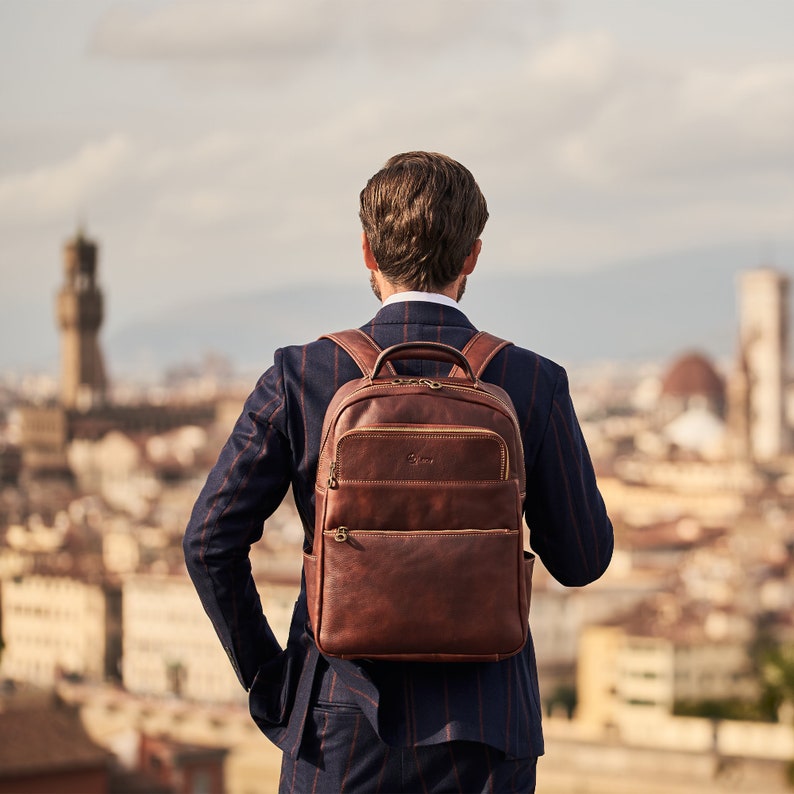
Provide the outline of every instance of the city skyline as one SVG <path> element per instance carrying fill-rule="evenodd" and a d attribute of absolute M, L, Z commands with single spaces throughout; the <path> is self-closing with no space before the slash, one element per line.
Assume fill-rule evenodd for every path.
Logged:
<path fill-rule="evenodd" d="M 541 565 L 534 580 L 531 622 L 541 673 L 544 722 L 551 741 L 542 765 L 543 790 L 568 791 L 583 779 L 597 791 L 644 790 L 653 782 L 659 792 L 724 791 L 737 783 L 779 792 L 794 745 L 790 690 L 776 687 L 760 663 L 791 644 L 793 463 L 790 451 L 790 421 L 780 426 L 777 408 L 762 396 L 791 394 L 772 370 L 780 371 L 787 333 L 780 320 L 786 285 L 774 271 L 755 271 L 741 286 L 740 336 L 749 369 L 725 384 L 704 361 L 681 361 L 650 400 L 639 401 L 639 381 L 629 387 L 585 382 L 583 425 L 618 539 L 612 566 L 588 589 L 559 587 Z M 2 579 L 3 674 L 18 682 L 22 694 L 32 686 L 50 688 L 78 708 L 90 735 L 132 770 L 129 748 L 143 744 L 155 725 L 158 737 L 229 749 L 228 791 L 242 792 L 251 778 L 261 781 L 269 768 L 268 747 L 249 723 L 242 691 L 186 577 L 181 549 L 182 529 L 203 477 L 239 409 L 239 399 L 226 399 L 219 378 L 209 405 L 186 405 L 175 391 L 172 404 L 99 406 L 84 413 L 62 406 L 21 406 L 16 417 L 22 470 L 5 449 L 4 546 Z M 303 530 L 292 502 L 286 501 L 252 551 L 252 563 L 274 632 L 284 641 L 299 579 Z M 64 273 L 79 276 L 65 284 L 64 299 L 92 292 L 93 247 L 84 239 L 64 251 Z M 73 382 L 101 387 L 100 372 L 80 374 L 82 359 L 64 346 L 65 399 L 71 399 Z M 86 342 L 93 339 L 96 300 L 77 301 L 76 323 L 61 328 L 66 339 L 79 329 Z M 745 443 L 752 420 L 764 418 L 764 445 L 772 433 L 780 443 L 773 449 Z M 256 755 L 243 776 L 240 758 Z M 708 710 L 715 707 L 727 718 L 716 721 Z M 48 774 L 44 762 L 29 774 Z M 195 402 L 202 389 L 184 391 Z"/>
<path fill-rule="evenodd" d="M 601 2 L 468 3 L 394 8 L 352 0 L 280 9 L 265 3 L 216 4 L 80 0 L 71 4 L 4 2 L 0 15 L 6 78 L 0 117 L 0 208 L 3 335 L 19 350 L 56 348 L 51 308 L 61 278 L 57 251 L 81 222 L 101 246 L 100 283 L 112 300 L 106 334 L 191 301 L 309 283 L 360 284 L 364 279 L 360 258 L 356 195 L 368 176 L 394 151 L 420 147 L 446 151 L 470 167 L 484 189 L 491 211 L 478 278 L 594 271 L 618 263 L 722 246 L 745 252 L 743 268 L 765 263 L 792 268 L 794 63 L 790 48 L 794 9 L 786 2 L 670 4 Z"/>

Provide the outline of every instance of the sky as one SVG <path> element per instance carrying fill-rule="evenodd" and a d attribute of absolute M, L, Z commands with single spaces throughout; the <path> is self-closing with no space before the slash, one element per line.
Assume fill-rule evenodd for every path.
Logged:
<path fill-rule="evenodd" d="M 476 276 L 588 271 L 659 254 L 735 244 L 769 258 L 794 240 L 794 4 L 789 0 L 344 0 L 320 1 L 0 0 L 0 368 L 22 365 L 33 340 L 57 346 L 52 305 L 62 277 L 61 246 L 80 226 L 100 244 L 100 282 L 112 308 L 106 323 L 110 331 L 155 313 L 211 296 L 244 294 L 286 285 L 351 283 L 368 278 L 361 265 L 357 196 L 369 176 L 393 153 L 424 148 L 451 155 L 472 169 L 487 199 L 491 215 Z"/>

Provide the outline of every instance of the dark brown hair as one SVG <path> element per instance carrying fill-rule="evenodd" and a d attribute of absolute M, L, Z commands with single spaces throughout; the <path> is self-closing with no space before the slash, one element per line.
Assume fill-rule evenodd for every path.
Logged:
<path fill-rule="evenodd" d="M 483 229 L 488 218 L 486 201 L 470 171 L 454 160 L 442 154 L 416 151 L 393 156 L 367 183 L 360 195 L 360 219 L 374 256 L 383 275 L 392 283 L 403 288 L 424 291 L 439 291 L 454 281 L 460 274 L 465 260 Z"/>

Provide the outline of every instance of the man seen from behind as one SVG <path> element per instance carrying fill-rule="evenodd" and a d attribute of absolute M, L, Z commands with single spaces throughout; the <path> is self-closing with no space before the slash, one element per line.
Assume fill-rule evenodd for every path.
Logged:
<path fill-rule="evenodd" d="M 287 647 L 282 649 L 266 620 L 251 572 L 249 547 L 261 538 L 265 524 L 291 487 L 310 550 L 315 521 L 314 488 L 323 416 L 338 386 L 362 375 L 354 361 L 329 338 L 276 350 L 274 363 L 257 382 L 195 505 L 184 539 L 185 560 L 202 602 L 242 685 L 248 690 L 252 717 L 266 736 L 284 752 L 279 792 L 534 792 L 537 757 L 543 754 L 540 701 L 532 636 L 518 654 L 500 662 L 450 663 L 339 660 L 318 653 L 308 618 L 304 581 L 295 607 Z M 434 341 L 462 349 L 477 331 L 457 305 L 481 254 L 481 234 L 488 218 L 486 202 L 470 171 L 447 156 L 425 152 L 410 152 L 392 157 L 367 183 L 360 195 L 363 259 L 381 310 L 361 328 L 382 348 L 406 341 Z M 524 513 L 533 550 L 560 584 L 579 587 L 597 579 L 608 567 L 613 547 L 613 533 L 569 393 L 567 375 L 559 365 L 528 350 L 511 344 L 495 356 L 481 377 L 502 387 L 512 399 L 521 429 L 526 471 Z M 401 375 L 439 377 L 437 361 L 395 361 Z"/>

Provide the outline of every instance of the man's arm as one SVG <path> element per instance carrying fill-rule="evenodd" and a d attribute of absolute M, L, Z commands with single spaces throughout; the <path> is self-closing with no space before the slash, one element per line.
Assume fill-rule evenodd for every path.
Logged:
<path fill-rule="evenodd" d="M 614 542 L 613 528 L 597 486 L 595 474 L 570 396 L 565 370 L 560 370 L 555 383 L 548 423 L 532 469 L 527 474 L 526 520 L 530 530 L 530 542 L 545 566 L 560 583 L 567 586 L 580 586 L 590 583 L 602 575 L 611 560 Z"/>
<path fill-rule="evenodd" d="M 251 545 L 261 538 L 265 521 L 276 509 L 286 493 L 290 480 L 290 458 L 288 442 L 272 421 L 285 409 L 278 353 L 276 365 L 266 372 L 246 402 L 243 411 L 196 501 L 183 541 L 186 564 L 199 596 L 242 685 L 249 688 L 260 665 L 280 652 L 281 648 L 266 620 L 252 575 L 249 554 Z"/>

